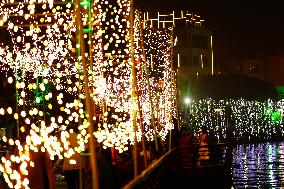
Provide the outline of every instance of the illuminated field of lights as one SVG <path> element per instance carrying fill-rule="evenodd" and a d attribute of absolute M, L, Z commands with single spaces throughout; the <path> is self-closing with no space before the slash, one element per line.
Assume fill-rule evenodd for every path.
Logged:
<path fill-rule="evenodd" d="M 78 27 L 74 10 L 74 2 L 45 0 L 19 1 L 5 0 L 0 2 L 0 27 L 12 41 L 7 44 L 0 44 L 0 69 L 10 86 L 14 87 L 15 95 L 15 103 L 3 105 L 0 109 L 1 116 L 10 119 L 17 127 L 17 137 L 8 136 L 1 139 L 10 146 L 9 154 L 1 159 L 0 170 L 10 188 L 29 188 L 27 166 L 36 166 L 29 158 L 29 151 L 48 151 L 50 159 L 68 157 L 77 152 L 84 152 L 90 136 L 87 131 L 90 125 L 87 119 L 85 104 L 85 92 L 83 88 L 82 62 L 82 56 L 86 56 L 88 63 L 88 75 L 90 95 L 93 100 L 95 114 L 93 115 L 96 140 L 105 148 L 114 147 L 121 153 L 128 150 L 128 146 L 134 144 L 133 116 L 131 112 L 134 108 L 138 109 L 137 104 L 133 104 L 132 87 L 130 50 L 129 21 L 130 3 L 126 0 L 119 0 L 110 5 L 107 1 L 81 1 L 80 6 L 84 28 L 84 38 L 89 51 L 81 55 L 81 48 L 77 39 Z M 173 128 L 171 118 L 174 105 L 172 95 L 175 89 L 171 77 L 170 51 L 171 47 L 170 30 L 155 31 L 145 28 L 146 31 L 151 32 L 155 36 L 145 35 L 145 44 L 146 58 L 141 51 L 135 51 L 138 75 L 137 80 L 141 104 L 142 117 L 138 117 L 142 124 L 148 123 L 147 140 L 153 140 L 153 126 L 150 127 L 150 114 L 154 115 L 158 120 L 155 125 L 158 134 L 163 140 L 169 129 Z M 73 150 L 68 144 L 69 134 L 74 126 L 79 128 L 78 145 Z M 135 49 L 141 49 L 141 31 L 135 24 Z M 147 91 L 145 86 L 150 81 L 154 109 L 149 108 L 149 90 Z M 140 142 L 142 134 L 140 124 L 136 133 Z M 150 80 L 145 80 L 145 69 L 149 69 Z M 155 52 L 149 52 L 151 48 L 156 48 Z M 159 39 L 159 35 L 165 37 Z M 152 58 L 159 60 L 154 62 Z"/>
<path fill-rule="evenodd" d="M 263 102 L 253 101 L 248 101 L 243 99 L 235 100 L 222 100 L 204 99 L 197 101 L 192 101 L 184 111 L 182 116 L 186 116 L 191 115 L 190 123 L 189 127 L 197 132 L 202 126 L 206 126 L 209 130 L 209 134 L 214 135 L 219 139 L 226 139 L 229 130 L 231 132 L 233 139 L 239 142 L 247 142 L 256 140 L 270 140 L 277 136 L 278 137 L 284 137 L 284 100 L 276 101 L 268 100 Z"/>

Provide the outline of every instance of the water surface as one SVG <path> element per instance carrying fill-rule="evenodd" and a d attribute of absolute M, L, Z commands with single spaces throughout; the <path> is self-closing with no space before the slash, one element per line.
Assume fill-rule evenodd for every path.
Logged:
<path fill-rule="evenodd" d="M 232 188 L 238 189 L 241 188 L 248 188 L 271 189 L 284 189 L 284 142 L 266 142 L 268 143 L 253 144 L 237 145 L 233 150 L 233 159 L 231 171 L 232 175 Z"/>

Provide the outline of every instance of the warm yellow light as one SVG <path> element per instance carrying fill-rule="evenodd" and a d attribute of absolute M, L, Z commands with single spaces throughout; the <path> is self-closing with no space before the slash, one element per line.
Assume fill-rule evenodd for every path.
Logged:
<path fill-rule="evenodd" d="M 25 132 L 25 128 L 23 126 L 20 128 L 21 132 Z"/>

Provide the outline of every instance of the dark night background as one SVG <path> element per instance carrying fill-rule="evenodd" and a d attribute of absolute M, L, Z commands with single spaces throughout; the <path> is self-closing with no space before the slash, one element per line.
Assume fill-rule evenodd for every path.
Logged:
<path fill-rule="evenodd" d="M 218 66 L 231 63 L 232 61 L 244 58 L 256 57 L 259 54 L 267 55 L 276 54 L 280 54 L 284 52 L 284 19 L 282 1 L 274 0 L 267 1 L 249 0 L 232 0 L 228 1 L 214 0 L 137 0 L 136 3 L 142 10 L 151 11 L 161 11 L 166 10 L 170 11 L 175 10 L 185 10 L 192 11 L 200 15 L 205 21 L 204 25 L 213 32 L 214 60 Z"/>

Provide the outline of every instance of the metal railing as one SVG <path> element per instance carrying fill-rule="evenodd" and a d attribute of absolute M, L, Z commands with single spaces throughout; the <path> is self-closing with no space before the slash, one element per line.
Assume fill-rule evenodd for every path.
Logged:
<path fill-rule="evenodd" d="M 173 150 L 169 151 L 159 159 L 151 165 L 138 176 L 126 184 L 122 189 L 154 189 L 159 187 L 169 176 L 173 170 L 177 171 L 180 169 L 196 169 L 201 168 L 212 167 L 216 166 L 217 168 L 222 167 L 225 171 L 229 170 L 230 165 L 231 161 L 231 147 L 225 143 L 220 143 L 216 144 L 212 144 L 204 146 L 199 146 L 199 144 L 194 144 L 193 146 L 186 148 L 174 148 Z"/>
<path fill-rule="evenodd" d="M 175 156 L 173 154 L 177 152 L 175 151 L 178 149 L 174 149 L 170 151 L 169 151 L 159 159 L 153 163 L 138 176 L 123 187 L 123 189 L 151 189 L 158 188 L 159 186 L 164 180 L 168 174 L 168 171 L 171 171 L 173 164 L 173 159 L 171 159 Z"/>

